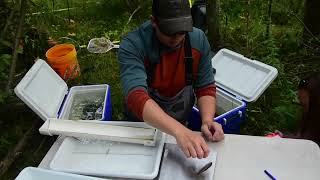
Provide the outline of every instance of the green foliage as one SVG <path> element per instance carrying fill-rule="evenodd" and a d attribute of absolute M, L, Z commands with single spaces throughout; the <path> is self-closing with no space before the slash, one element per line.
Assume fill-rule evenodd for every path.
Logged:
<path fill-rule="evenodd" d="M 55 7 L 53 8 L 51 3 L 46 3 L 46 1 L 39 1 L 36 12 L 46 11 L 47 13 L 40 16 L 38 15 L 29 16 L 28 23 L 37 29 L 48 33 L 48 36 L 60 43 L 72 43 L 76 45 L 77 51 L 77 58 L 79 62 L 81 70 L 81 76 L 73 80 L 68 82 L 69 87 L 76 85 L 95 84 L 100 84 L 105 83 L 111 85 L 113 120 L 123 119 L 123 103 L 124 99 L 120 82 L 119 72 L 117 60 L 117 50 L 110 51 L 106 54 L 93 54 L 88 52 L 85 48 L 90 39 L 97 37 L 105 37 L 113 41 L 119 42 L 123 36 L 149 18 L 151 11 L 150 1 L 137 1 L 135 5 L 132 4 L 133 10 L 125 8 L 128 4 L 124 1 L 112 0 L 114 1 L 99 1 L 91 2 L 70 0 L 69 6 L 76 9 L 70 10 L 70 17 L 68 11 L 64 11 L 55 13 L 50 13 L 54 10 L 66 8 L 66 5 L 62 2 L 55 2 Z M 30 44 L 36 44 L 31 38 L 26 37 Z M 141 7 L 134 15 L 133 12 L 140 4 Z M 130 16 L 134 17 L 129 21 Z"/>
<path fill-rule="evenodd" d="M 291 81 L 287 77 L 283 65 L 280 61 L 280 53 L 279 55 L 280 50 L 278 42 L 272 37 L 263 43 L 263 50 L 256 52 L 256 58 L 261 57 L 261 61 L 274 67 L 278 69 L 278 77 L 262 96 L 260 97 L 258 101 L 249 105 L 248 112 L 248 120 L 245 125 L 243 129 L 243 133 L 246 133 L 258 135 L 262 135 L 268 132 L 271 132 L 277 129 L 287 131 L 294 131 L 294 125 L 297 120 L 299 112 L 299 108 L 292 103 L 296 96 L 295 91 L 295 87 Z"/>
<path fill-rule="evenodd" d="M 306 76 L 308 72 L 319 69 L 320 63 L 315 63 L 317 58 L 306 48 L 301 48 L 303 26 L 302 22 L 303 18 L 303 1 L 285 0 L 273 1 L 272 5 L 271 20 L 269 36 L 267 38 L 268 14 L 268 1 L 259 0 L 253 1 L 247 0 L 247 1 L 225 0 L 227 1 L 220 1 L 220 31 L 226 46 L 252 59 L 255 59 L 277 68 L 279 73 L 277 78 L 260 98 L 255 103 L 249 103 L 247 115 L 247 120 L 242 127 L 242 133 L 246 134 L 263 135 L 276 129 L 284 131 L 294 132 L 297 128 L 297 123 L 301 116 L 301 108 L 292 102 L 296 99 L 297 82 L 302 76 Z M 303 59 L 311 59 L 315 61 L 309 62 Z"/>
<path fill-rule="evenodd" d="M 0 84 L 4 84 L 3 85 L 2 87 L 4 87 L 5 81 L 7 78 L 8 71 L 12 56 L 8 54 L 0 54 Z M 5 101 L 8 96 L 8 95 L 4 90 L 4 89 L 5 88 L 1 88 L 0 91 L 0 105 L 5 102 Z"/>
<path fill-rule="evenodd" d="M 12 56 L 8 54 L 0 54 L 0 62 L 3 62 L 1 63 L 0 64 L 0 79 L 7 78 L 7 72 L 6 74 L 9 65 L 11 61 Z"/>
<path fill-rule="evenodd" d="M 13 136 L 6 134 L 8 135 L 1 135 L 0 138 L 0 157 L 4 157 L 7 152 L 9 146 L 10 147 L 14 141 L 12 138 Z"/>

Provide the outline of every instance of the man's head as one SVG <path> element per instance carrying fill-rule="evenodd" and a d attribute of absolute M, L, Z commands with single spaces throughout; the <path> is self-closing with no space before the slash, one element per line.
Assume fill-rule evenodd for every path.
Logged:
<path fill-rule="evenodd" d="M 177 46 L 184 38 L 184 33 L 192 31 L 193 24 L 189 2 L 188 0 L 153 0 L 152 13 L 152 24 L 156 31 L 157 36 L 160 41 L 165 44 L 171 47 Z"/>
<path fill-rule="evenodd" d="M 301 80 L 299 83 L 298 88 L 298 96 L 300 103 L 304 106 L 305 110 L 309 110 L 311 108 L 319 108 L 320 106 L 320 72 L 315 72 L 306 78 Z M 309 107 L 312 106 L 312 105 L 317 107 Z"/>

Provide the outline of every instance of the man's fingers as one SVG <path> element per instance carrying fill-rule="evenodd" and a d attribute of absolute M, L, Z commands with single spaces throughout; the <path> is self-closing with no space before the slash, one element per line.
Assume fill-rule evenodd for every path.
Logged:
<path fill-rule="evenodd" d="M 203 158 L 209 157 L 208 156 L 210 152 L 208 145 L 204 142 L 202 144 L 201 142 L 201 147 L 204 153 Z"/>
<path fill-rule="evenodd" d="M 189 145 L 188 149 L 192 158 L 196 158 L 197 157 L 197 153 L 195 149 L 192 145 Z"/>
<path fill-rule="evenodd" d="M 208 125 L 204 125 L 202 128 L 202 131 L 206 137 L 210 140 L 212 140 L 212 135 L 209 129 Z"/>
<path fill-rule="evenodd" d="M 182 149 L 182 150 L 186 156 L 188 158 L 192 157 L 191 156 L 189 151 L 187 147 L 183 148 Z"/>
<path fill-rule="evenodd" d="M 197 154 L 197 158 L 202 159 L 204 156 L 204 152 L 200 144 L 196 144 L 198 145 L 195 145 L 196 152 Z"/>
<path fill-rule="evenodd" d="M 222 140 L 222 137 L 221 132 L 220 134 L 217 130 L 213 135 L 212 139 L 213 141 L 217 141 Z"/>
<path fill-rule="evenodd" d="M 212 140 L 213 138 L 213 141 L 219 141 L 224 139 L 224 133 L 221 125 L 220 124 L 216 124 L 214 128 L 215 128 L 215 132 L 214 132 L 213 136 Z"/>

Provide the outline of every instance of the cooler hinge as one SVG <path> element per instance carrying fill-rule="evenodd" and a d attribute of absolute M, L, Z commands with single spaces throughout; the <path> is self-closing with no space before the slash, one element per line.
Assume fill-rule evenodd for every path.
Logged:
<path fill-rule="evenodd" d="M 235 94 L 235 98 L 241 101 L 243 100 L 240 96 L 236 95 Z"/>

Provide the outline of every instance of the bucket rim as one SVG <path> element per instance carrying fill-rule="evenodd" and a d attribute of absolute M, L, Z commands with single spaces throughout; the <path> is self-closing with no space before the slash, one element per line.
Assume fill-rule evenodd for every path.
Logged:
<path fill-rule="evenodd" d="M 72 50 L 70 52 L 74 50 L 75 50 L 75 46 L 72 44 L 67 43 L 63 44 L 58 44 L 50 48 L 46 51 L 46 57 L 49 58 L 56 58 L 55 56 L 51 56 L 52 52 L 54 52 L 56 50 L 64 48 L 62 47 L 68 48 L 72 48 Z"/>

